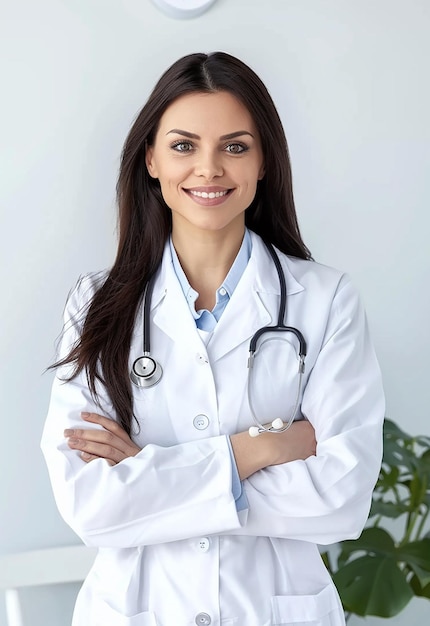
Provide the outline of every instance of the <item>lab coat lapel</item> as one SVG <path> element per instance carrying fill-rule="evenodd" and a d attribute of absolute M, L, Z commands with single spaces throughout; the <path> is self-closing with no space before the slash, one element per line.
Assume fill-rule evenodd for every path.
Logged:
<path fill-rule="evenodd" d="M 216 327 L 209 343 L 208 349 L 211 361 L 216 361 L 245 341 L 249 340 L 258 328 L 270 324 L 272 319 L 270 312 L 265 306 L 255 285 L 254 261 L 250 259 L 248 265 Z"/>
<path fill-rule="evenodd" d="M 251 232 L 252 242 L 252 254 L 247 266 L 231 298 L 216 327 L 208 345 L 208 351 L 211 361 L 216 361 L 245 341 L 250 340 L 254 333 L 263 326 L 276 324 L 277 320 L 280 293 L 279 280 L 274 264 L 260 237 Z M 153 322 L 157 326 L 176 343 L 182 343 L 197 352 L 204 347 L 173 267 L 168 242 L 165 248 L 159 277 L 154 288 L 152 299 L 151 310 L 155 310 Z M 303 290 L 302 286 L 298 283 L 285 264 L 283 264 L 288 297 Z"/>
<path fill-rule="evenodd" d="M 193 318 L 179 282 L 174 270 L 171 258 L 169 243 L 167 243 L 164 253 L 160 270 L 160 274 L 155 285 L 152 300 L 151 311 L 155 311 L 153 319 L 153 323 L 157 326 L 176 343 L 187 345 L 188 348 L 197 351 L 201 350 L 204 345 L 196 328 L 195 320 Z"/>
<path fill-rule="evenodd" d="M 211 361 L 216 361 L 245 341 L 249 341 L 256 331 L 263 326 L 277 324 L 280 292 L 279 279 L 273 261 L 260 237 L 251 232 L 252 242 L 252 254 L 244 273 L 217 325 L 208 346 Z M 288 296 L 304 290 L 285 265 L 284 274 L 286 279 Z"/>

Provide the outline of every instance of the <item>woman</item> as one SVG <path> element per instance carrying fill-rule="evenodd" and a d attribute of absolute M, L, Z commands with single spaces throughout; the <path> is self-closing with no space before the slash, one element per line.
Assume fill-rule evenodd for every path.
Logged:
<path fill-rule="evenodd" d="M 336 626 L 344 623 L 342 607 L 316 546 L 358 536 L 366 520 L 381 458 L 381 427 L 384 411 L 380 375 L 357 294 L 346 275 L 312 261 L 300 235 L 295 212 L 285 136 L 273 102 L 259 78 L 239 60 L 220 52 L 209 55 L 193 54 L 180 59 L 162 77 L 133 125 L 124 147 L 118 184 L 120 231 L 118 253 L 111 271 L 82 277 L 67 303 L 60 357 L 42 444 L 60 513 L 87 545 L 100 547 L 96 562 L 79 594 L 74 615 L 74 626 L 174 625 L 259 626 L 305 623 Z M 260 337 L 249 378 L 247 364 L 250 339 L 259 328 L 278 323 L 282 277 L 286 280 L 287 311 L 279 321 L 303 333 L 304 346 L 299 333 L 275 331 Z M 299 353 L 307 349 L 306 366 L 302 376 Z M 254 415 L 261 427 L 250 437 Z M 275 260 L 265 242 L 276 246 Z M 281 278 L 273 261 L 280 259 Z M 151 344 L 142 347 L 149 332 Z"/>

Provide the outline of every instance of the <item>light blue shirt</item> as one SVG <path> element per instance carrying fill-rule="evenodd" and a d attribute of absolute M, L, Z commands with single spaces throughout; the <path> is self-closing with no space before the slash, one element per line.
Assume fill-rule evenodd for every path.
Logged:
<path fill-rule="evenodd" d="M 175 249 L 171 239 L 170 244 L 173 266 L 190 309 L 192 315 L 196 322 L 197 328 L 209 332 L 213 331 L 228 303 L 246 267 L 251 255 L 252 247 L 251 237 L 248 229 L 245 229 L 245 234 L 240 249 L 232 266 L 222 284 L 216 291 L 216 302 L 214 307 L 211 312 L 205 309 L 196 310 L 195 303 L 200 294 L 192 288 L 181 266 Z"/>
<path fill-rule="evenodd" d="M 171 238 L 170 245 L 173 267 L 197 327 L 202 331 L 212 332 L 225 309 L 246 267 L 252 253 L 252 243 L 249 230 L 245 229 L 244 237 L 239 251 L 234 262 L 222 284 L 216 291 L 216 302 L 212 311 L 205 309 L 196 310 L 195 305 L 199 293 L 192 288 L 181 266 Z M 232 493 L 236 503 L 237 512 L 248 508 L 248 502 L 240 480 L 229 437 L 227 437 L 230 452 L 232 467 Z"/>

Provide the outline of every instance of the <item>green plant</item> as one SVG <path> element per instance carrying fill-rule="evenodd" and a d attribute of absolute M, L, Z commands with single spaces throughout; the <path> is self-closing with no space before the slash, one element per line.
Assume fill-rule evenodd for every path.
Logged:
<path fill-rule="evenodd" d="M 352 614 L 363 616 L 372 615 L 388 618 L 400 612 L 415 595 L 430 599 L 430 533 L 428 527 L 430 512 L 430 437 L 424 436 L 413 437 L 405 433 L 393 422 L 386 418 L 384 426 L 384 451 L 381 472 L 374 491 L 369 519 L 373 521 L 373 525 L 366 527 L 359 539 L 340 542 L 337 557 L 327 551 L 323 557 L 338 589 L 347 617 Z M 389 520 L 389 525 L 401 539 L 396 539 L 383 525 L 385 521 Z"/>

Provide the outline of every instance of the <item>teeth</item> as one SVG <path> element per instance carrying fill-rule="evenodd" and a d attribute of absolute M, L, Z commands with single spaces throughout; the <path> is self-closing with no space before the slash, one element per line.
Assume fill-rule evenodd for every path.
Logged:
<path fill-rule="evenodd" d="M 228 193 L 228 190 L 227 190 L 220 192 L 212 192 L 206 193 L 208 192 L 202 192 L 191 190 L 190 189 L 190 193 L 195 196 L 207 199 L 207 198 L 211 199 L 218 198 L 224 196 Z"/>

